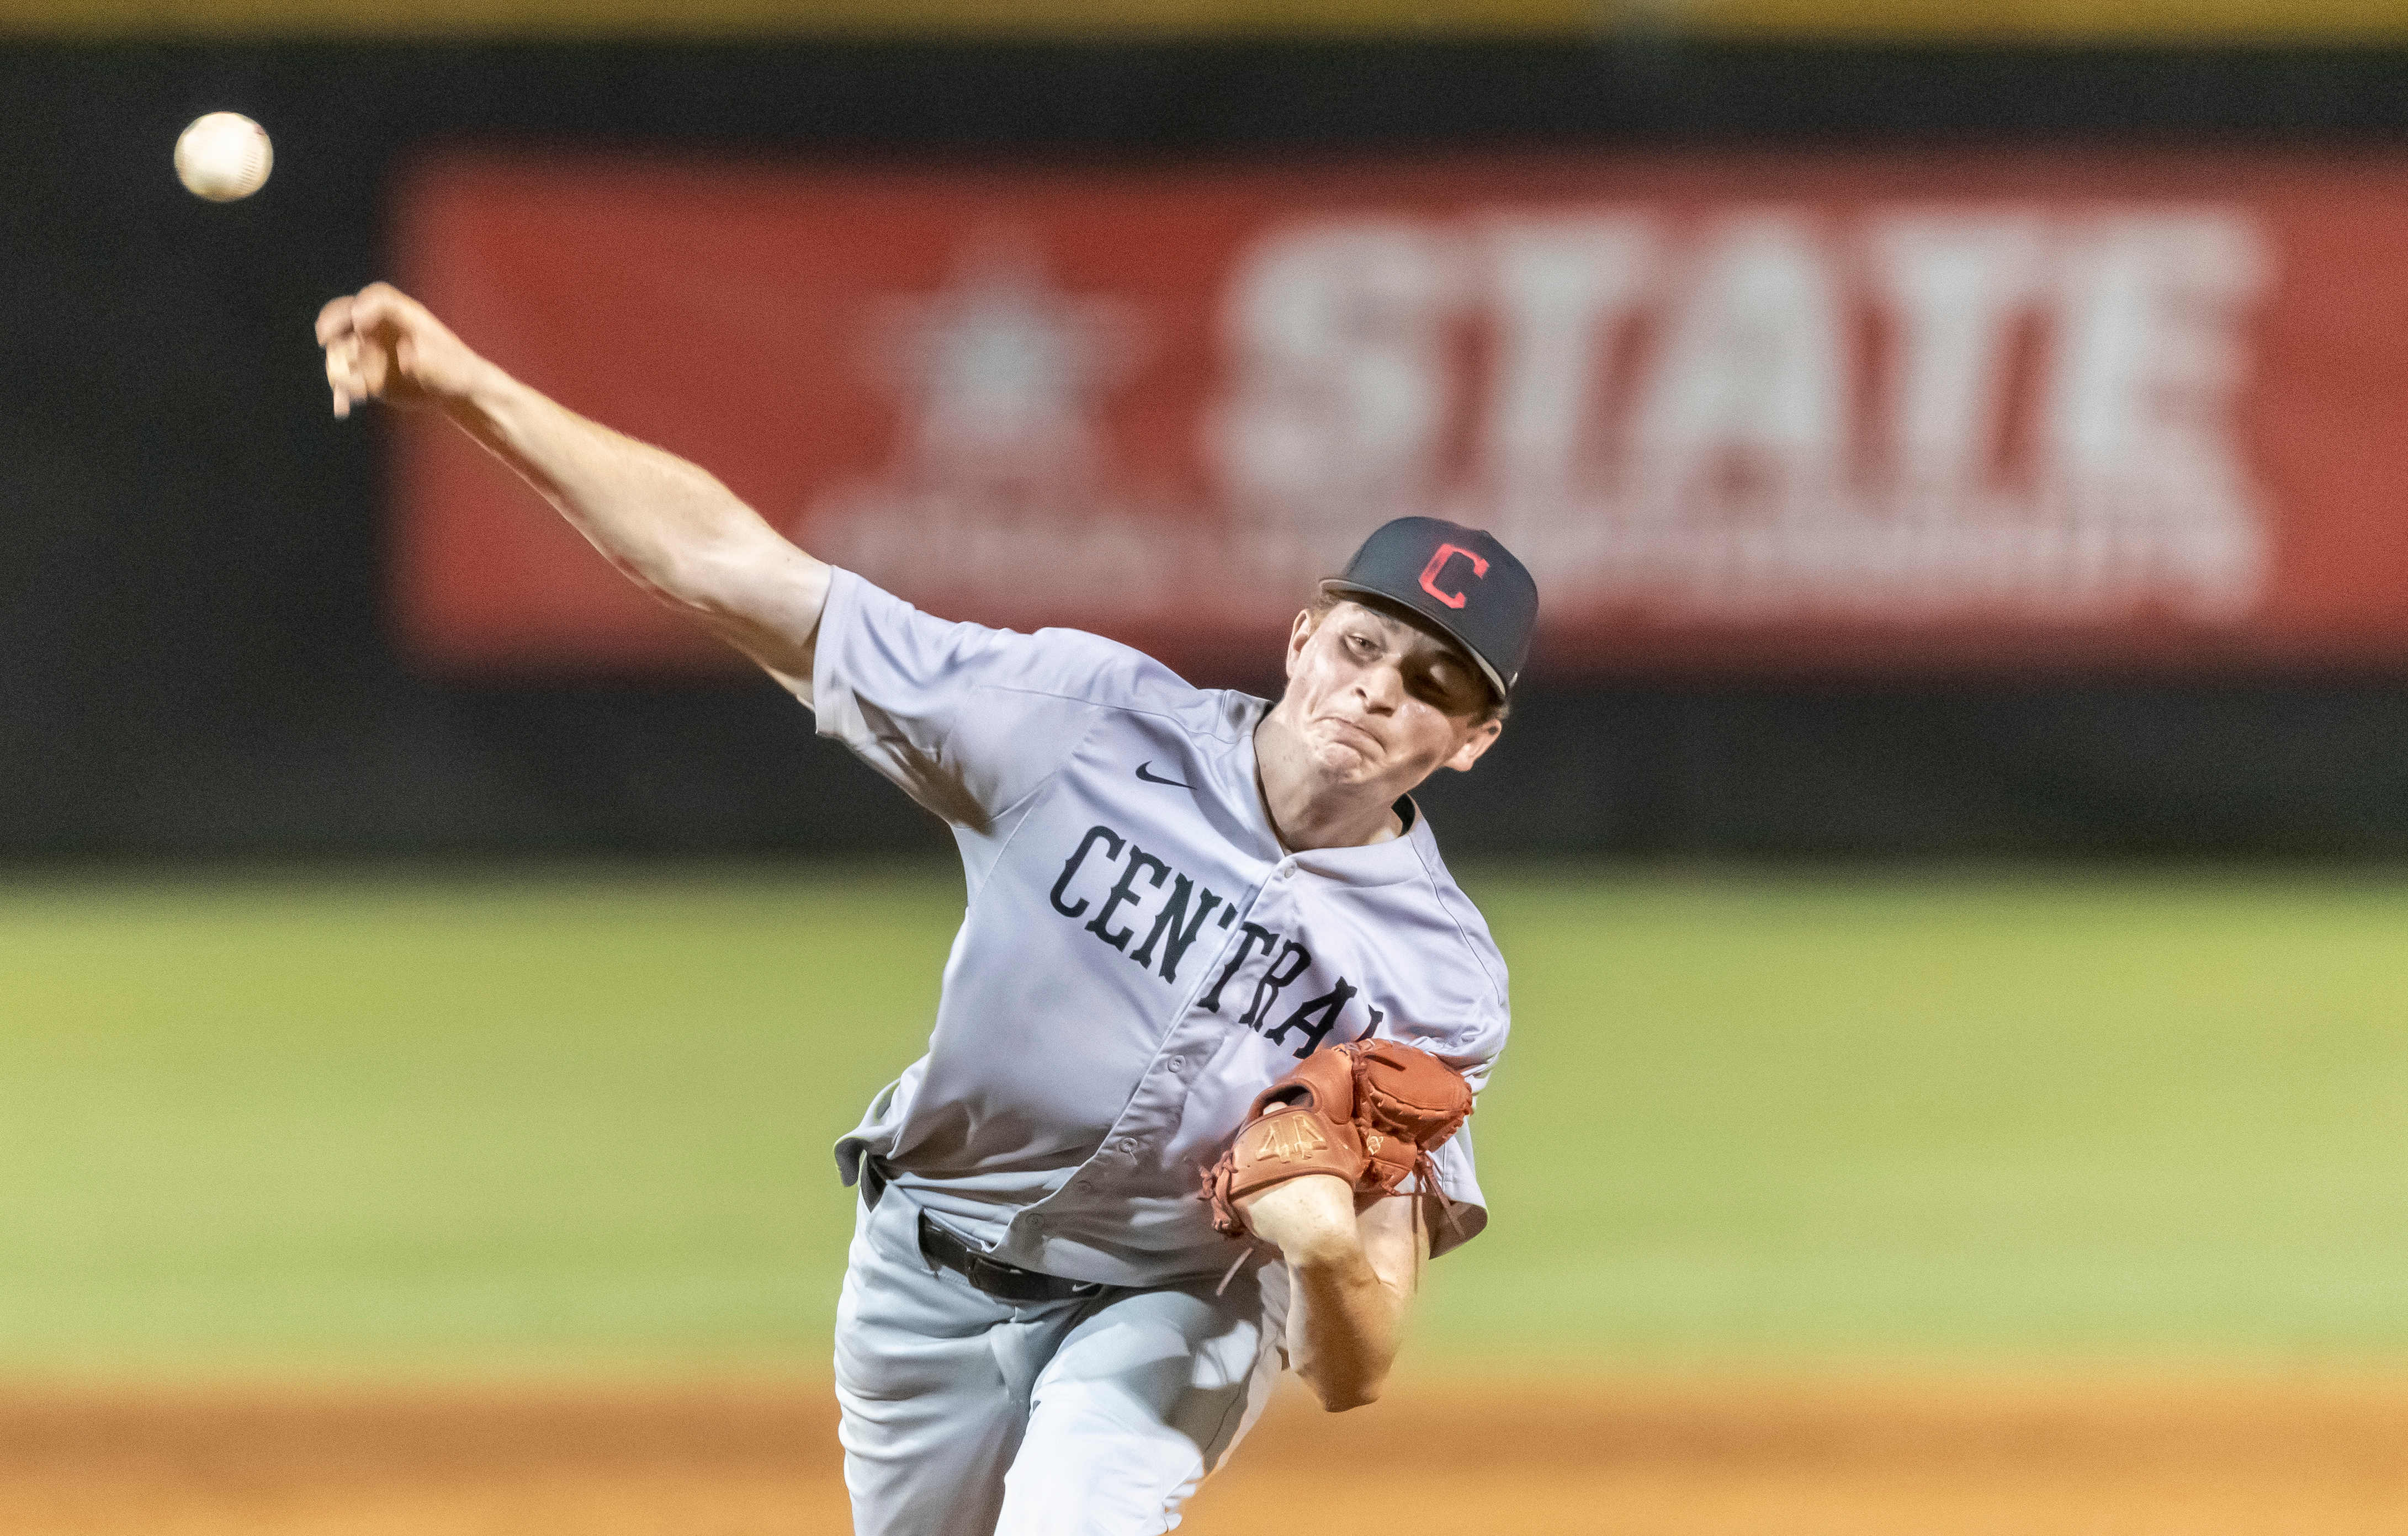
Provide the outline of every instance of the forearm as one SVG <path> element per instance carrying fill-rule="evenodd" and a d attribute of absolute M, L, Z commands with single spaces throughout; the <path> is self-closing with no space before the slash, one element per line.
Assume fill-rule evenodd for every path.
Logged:
<path fill-rule="evenodd" d="M 1289 1343 L 1291 1362 L 1328 1411 L 1338 1412 L 1373 1402 L 1381 1393 L 1399 1346 L 1411 1296 L 1380 1275 L 1359 1240 L 1324 1257 L 1290 1261 L 1292 1289 Z"/>
<path fill-rule="evenodd" d="M 782 537 L 713 476 L 684 460 L 588 420 L 487 363 L 468 389 L 442 404 L 454 421 L 523 476 L 624 573 L 665 600 L 710 620 L 758 655 L 765 647 L 782 651 L 788 667 L 808 645 L 828 581 L 826 568 Z"/>
<path fill-rule="evenodd" d="M 1242 1208 L 1254 1234 L 1278 1245 L 1289 1267 L 1291 1288 L 1287 1343 L 1291 1363 L 1329 1411 L 1341 1411 L 1376 1401 L 1397 1353 L 1426 1250 L 1415 1198 L 1383 1198 L 1357 1216 L 1352 1189 L 1337 1177 L 1315 1174 L 1287 1180 L 1245 1198 Z"/>
<path fill-rule="evenodd" d="M 787 541 L 711 476 L 691 463 L 592 422 L 514 379 L 467 347 L 420 303 L 386 283 L 370 283 L 356 294 L 338 295 L 321 308 L 315 325 L 337 417 L 348 416 L 356 401 L 380 398 L 399 405 L 437 407 L 528 480 L 617 567 L 652 592 L 705 619 L 810 701 L 813 646 L 830 579 L 829 570 Z"/>

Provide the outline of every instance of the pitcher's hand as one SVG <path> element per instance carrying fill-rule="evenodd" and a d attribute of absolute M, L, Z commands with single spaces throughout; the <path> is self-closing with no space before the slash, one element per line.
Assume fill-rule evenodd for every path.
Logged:
<path fill-rule="evenodd" d="M 440 404 L 466 397 L 493 369 L 422 305 L 388 283 L 377 281 L 354 294 L 336 298 L 323 306 L 316 321 L 316 337 L 325 352 L 325 367 L 337 418 L 347 417 L 354 401 L 379 399 L 403 406 Z"/>

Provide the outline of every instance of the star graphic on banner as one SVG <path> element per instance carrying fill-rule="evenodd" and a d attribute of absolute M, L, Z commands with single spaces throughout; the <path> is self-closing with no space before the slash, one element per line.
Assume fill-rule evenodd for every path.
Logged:
<path fill-rule="evenodd" d="M 1104 456 L 1096 415 L 1101 396 L 1133 374 L 1140 359 L 1142 329 L 1133 306 L 1108 295 L 1066 293 L 1053 284 L 1034 239 L 1016 234 L 983 237 L 964 251 L 949 287 L 933 293 L 887 301 L 877 324 L 880 372 L 906 401 L 902 435 L 907 469 L 921 482 L 954 490 L 1064 489 L 1092 484 Z"/>

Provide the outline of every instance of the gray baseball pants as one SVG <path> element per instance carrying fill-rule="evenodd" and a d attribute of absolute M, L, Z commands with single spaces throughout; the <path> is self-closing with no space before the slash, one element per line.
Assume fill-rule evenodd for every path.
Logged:
<path fill-rule="evenodd" d="M 858 1536 L 1156 1536 L 1178 1526 L 1184 1500 L 1257 1418 L 1283 1364 L 1288 1276 L 1283 1265 L 1247 1266 L 1215 1297 L 1216 1277 L 1157 1289 L 1107 1289 L 1093 1297 L 1030 1305 L 996 1301 L 951 1270 L 932 1268 L 919 1253 L 916 1209 L 903 1190 L 887 1188 L 875 1208 L 860 1207 L 837 1317 L 835 1368 L 846 1478 Z"/>

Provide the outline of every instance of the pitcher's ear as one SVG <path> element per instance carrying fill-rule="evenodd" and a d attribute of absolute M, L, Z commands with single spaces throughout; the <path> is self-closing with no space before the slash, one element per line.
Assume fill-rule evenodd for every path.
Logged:
<path fill-rule="evenodd" d="M 1492 718 L 1477 726 L 1443 765 L 1459 772 L 1469 770 L 1489 748 L 1501 733 L 1502 722 Z"/>
<path fill-rule="evenodd" d="M 1311 607 L 1299 611 L 1292 624 L 1283 664 L 1284 676 L 1292 677 L 1299 661 L 1306 644 L 1318 626 L 1321 618 L 1326 616 L 1326 609 L 1318 612 Z"/>

